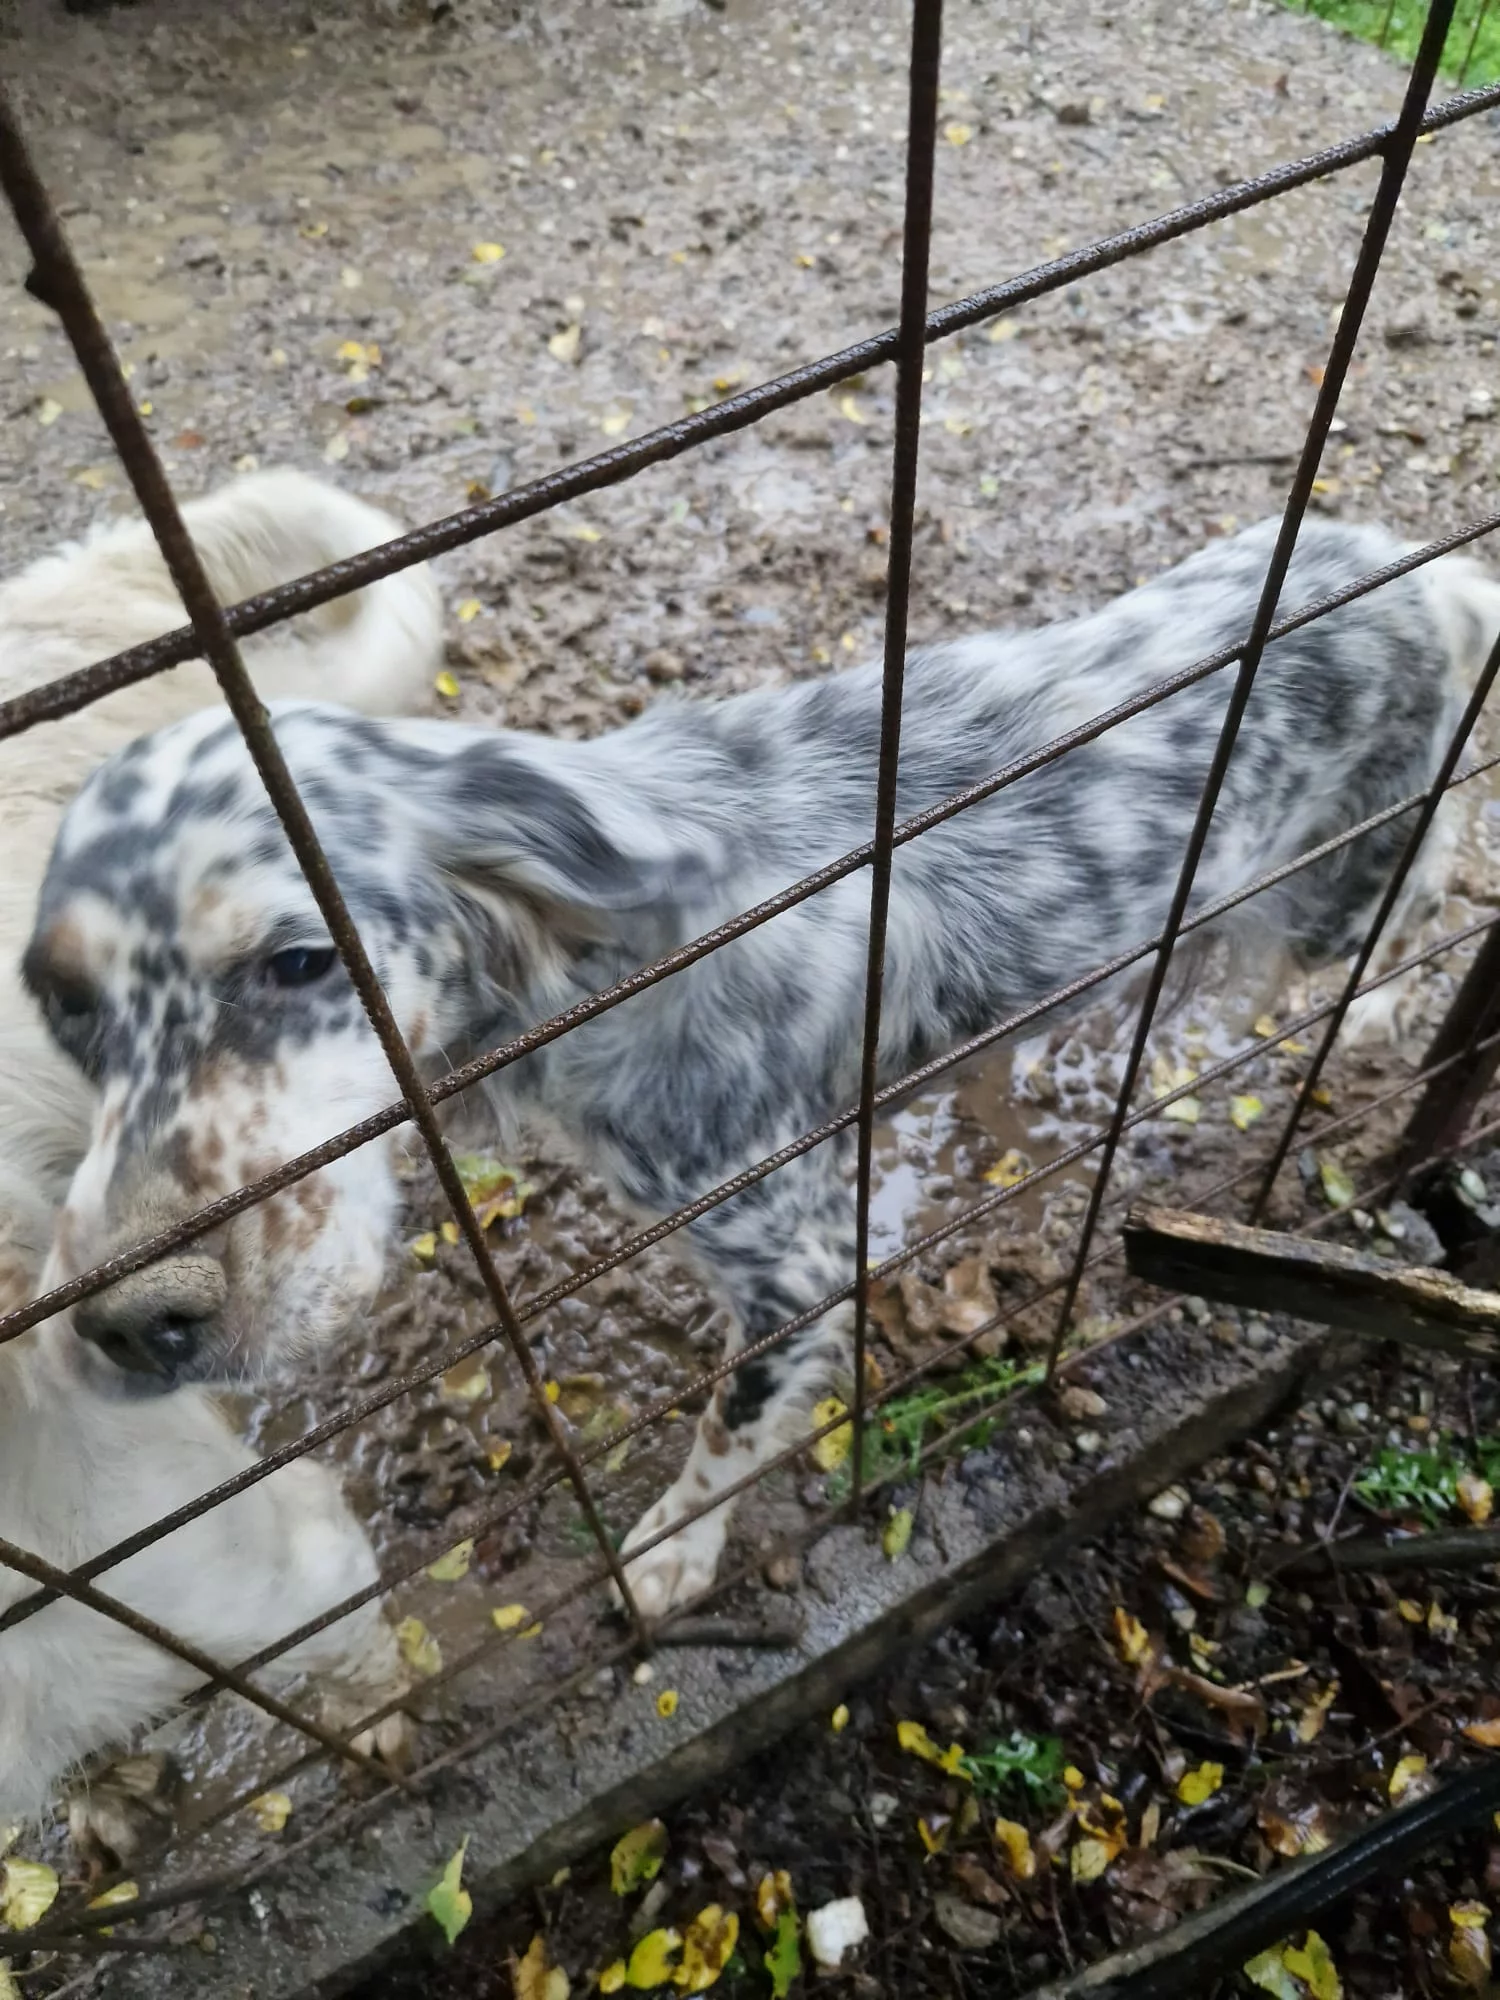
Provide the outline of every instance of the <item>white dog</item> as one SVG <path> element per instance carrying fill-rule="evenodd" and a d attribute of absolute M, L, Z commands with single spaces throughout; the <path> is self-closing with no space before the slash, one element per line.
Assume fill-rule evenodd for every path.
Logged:
<path fill-rule="evenodd" d="M 0 742 L 0 825 L 6 861 L 0 887 L 0 1311 L 14 1308 L 58 1280 L 49 1258 L 56 1214 L 88 1143 L 95 1106 L 92 1090 L 55 1048 L 17 974 L 43 868 L 64 804 L 101 760 L 137 736 L 215 700 L 218 686 L 205 662 L 195 661 L 122 690 L 70 716 Z M 64 1569 L 100 1553 L 254 1463 L 204 1390 L 134 1403 L 98 1397 L 69 1360 L 77 1345 L 56 1320 L 0 1346 L 0 1537 Z M 302 1459 L 98 1577 L 97 1587 L 226 1663 L 235 1664 L 377 1579 L 374 1554 L 324 1468 Z M 105 1617 L 62 1599 L 0 1632 L 0 1821 L 36 1813 L 66 1769 L 160 1716 L 202 1679 L 194 1670 Z M 0 700 L 8 698 L 187 622 L 150 532 L 135 522 L 105 528 L 0 585 Z M 245 642 L 245 657 L 262 697 L 317 696 L 379 715 L 415 706 L 441 661 L 441 606 L 430 572 L 419 566 Z M 184 510 L 220 601 L 233 602 L 364 550 L 401 532 L 389 517 L 313 479 L 286 470 L 247 477 Z M 351 1716 L 400 1690 L 401 1674 L 390 1632 L 373 1603 L 288 1654 L 279 1671 L 335 1676 Z M 33 1583 L 0 1563 L 0 1617 L 35 1590 Z"/>

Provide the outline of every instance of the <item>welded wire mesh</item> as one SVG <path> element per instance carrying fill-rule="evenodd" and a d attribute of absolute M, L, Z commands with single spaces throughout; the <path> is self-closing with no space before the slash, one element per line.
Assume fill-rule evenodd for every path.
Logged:
<path fill-rule="evenodd" d="M 1478 939 L 1487 965 L 1500 935 L 1491 916 L 1451 932 L 1372 979 L 1368 966 L 1441 798 L 1494 768 L 1500 757 L 1461 762 L 1500 661 L 1494 653 L 1431 785 L 1188 917 L 1195 872 L 1266 644 L 1499 528 L 1494 511 L 1294 615 L 1278 618 L 1278 603 L 1418 137 L 1500 107 L 1500 85 L 1428 105 L 1454 15 L 1452 0 L 1433 0 L 1397 118 L 928 313 L 929 256 L 942 37 L 941 0 L 913 0 L 900 324 L 621 446 L 236 606 L 216 602 L 84 278 L 9 103 L 0 97 L 0 179 L 34 261 L 29 289 L 58 314 L 189 616 L 185 628 L 0 704 L 0 738 L 22 733 L 195 656 L 209 660 L 388 1061 L 395 1095 L 386 1109 L 0 1319 L 3 1343 L 404 1123 L 414 1124 L 478 1272 L 488 1309 L 487 1323 L 345 1406 L 193 1502 L 67 1571 L 2 1542 L 0 1561 L 38 1586 L 0 1614 L 0 1637 L 62 1597 L 118 1620 L 204 1674 L 204 1694 L 230 1687 L 300 1733 L 306 1747 L 182 1822 L 166 1859 L 190 1864 L 128 1905 L 93 1911 L 67 1896 L 26 1942 L 76 1947 L 229 1888 L 242 1888 L 366 1822 L 394 1798 L 460 1765 L 527 1711 L 461 1739 L 401 1778 L 382 1771 L 352 1740 L 388 1710 L 334 1733 L 255 1680 L 281 1653 L 424 1569 L 452 1535 L 403 1548 L 374 1583 L 245 1661 L 217 1661 L 122 1606 L 95 1582 L 134 1554 L 496 1344 L 511 1355 L 550 1443 L 546 1468 L 470 1526 L 488 1534 L 569 1484 L 591 1535 L 592 1562 L 533 1617 L 543 1621 L 607 1581 L 616 1585 L 633 1624 L 534 1697 L 538 1707 L 656 1638 L 639 1615 L 589 1474 L 615 1451 L 848 1300 L 855 1306 L 854 1404 L 738 1483 L 753 1486 L 847 1421 L 858 1441 L 886 1403 L 1008 1321 L 1053 1305 L 1057 1316 L 1050 1354 L 1006 1400 L 1035 1393 L 1074 1364 L 1064 1349 L 1084 1275 L 1118 1254 L 1110 1174 L 1124 1134 L 1316 1026 L 1323 1036 L 1270 1151 L 1187 1198 L 1202 1206 L 1255 1181 L 1257 1214 L 1299 1135 L 1313 1146 L 1421 1090 L 1435 1150 L 1450 1150 L 1460 1134 L 1430 1107 L 1473 1109 L 1472 1077 L 1492 1073 L 1500 1031 L 1480 1007 L 1411 1075 L 1359 1109 L 1305 1131 L 1323 1066 L 1353 998 Z M 879 777 L 871 838 L 844 856 L 552 1018 L 427 1083 L 401 1033 L 238 652 L 239 640 L 426 559 L 502 530 L 729 434 L 886 361 L 897 366 Z M 933 343 L 1225 218 L 1372 159 L 1381 169 L 1257 609 L 1244 640 L 1186 668 L 904 823 L 895 816 L 924 362 Z M 529 1298 L 518 1300 L 500 1270 L 438 1121 L 440 1107 L 531 1053 L 867 867 L 872 883 L 860 1093 L 842 1112 Z M 898 849 L 1187 688 L 1233 669 L 1224 725 L 1166 920 L 1157 934 L 905 1075 L 882 1083 L 877 1063 L 891 870 Z M 574 1439 L 548 1396 L 529 1331 L 556 1306 L 795 1158 L 851 1129 L 857 1134 L 857 1261 L 842 1286 L 603 1436 Z M 1146 992 L 1110 1121 L 876 1263 L 869 1258 L 874 1125 L 882 1110 L 1135 967 L 1147 968 Z M 1136 1103 L 1140 1068 L 1177 944 L 1240 903 L 1397 820 L 1410 836 L 1343 990 L 1185 1082 Z M 875 1386 L 863 1364 L 873 1289 L 947 1239 L 984 1222 L 1082 1161 L 1096 1168 L 1071 1267 L 902 1374 Z M 322 1813 L 304 1834 L 230 1870 L 192 1874 L 192 1844 L 254 1797 L 330 1755 L 364 1766 L 376 1789 Z M 437 1681 L 451 1680 L 518 1640 L 498 1631 L 443 1666 Z M 849 1501 L 856 1511 L 880 1483 L 855 1446 Z M 973 1409 L 943 1447 L 997 1414 L 988 1402 Z M 1168 1308 L 1160 1305 L 1109 1335 L 1124 1340 Z M 151 1942 L 150 1928 L 110 1939 L 111 1949 Z M 1371 1203 L 1399 1181 L 1391 1175 L 1360 1192 Z M 658 1541 L 697 1517 L 691 1511 L 659 1532 Z M 739 1489 L 730 1486 L 702 1504 L 706 1513 Z"/>

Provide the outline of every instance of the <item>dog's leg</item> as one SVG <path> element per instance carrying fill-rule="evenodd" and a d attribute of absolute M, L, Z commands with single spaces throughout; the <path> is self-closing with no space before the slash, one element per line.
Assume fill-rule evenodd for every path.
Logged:
<path fill-rule="evenodd" d="M 845 1301 L 749 1360 L 717 1385 L 701 1418 L 688 1459 L 671 1487 L 634 1528 L 623 1546 L 629 1580 L 642 1614 L 655 1620 L 702 1594 L 713 1582 L 734 1502 L 713 1500 L 751 1475 L 806 1426 L 807 1414 L 820 1388 L 846 1356 L 853 1309 Z M 736 1313 L 728 1354 L 757 1344 L 851 1281 L 854 1275 L 854 1196 L 842 1170 L 846 1150 L 828 1144 L 802 1157 L 690 1226 L 696 1246 Z M 690 1513 L 698 1516 L 631 1562 L 629 1553 Z"/>
<path fill-rule="evenodd" d="M 1365 978 L 1374 977 L 1413 954 L 1420 945 L 1422 933 L 1441 912 L 1455 866 L 1462 821 L 1460 801 L 1449 794 L 1439 808 L 1375 950 Z M 1341 1040 L 1346 1049 L 1400 1043 L 1423 974 L 1417 967 L 1352 1002 L 1341 1032 Z M 1367 925 L 1375 913 L 1373 905 L 1361 914 L 1361 925 Z"/>

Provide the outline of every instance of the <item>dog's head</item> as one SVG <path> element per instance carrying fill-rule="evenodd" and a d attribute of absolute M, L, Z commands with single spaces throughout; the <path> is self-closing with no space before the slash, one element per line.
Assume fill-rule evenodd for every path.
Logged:
<path fill-rule="evenodd" d="M 99 769 L 68 810 L 51 859 L 23 971 L 56 1040 L 99 1090 L 93 1136 L 59 1222 L 57 1263 L 73 1275 L 210 1204 L 393 1102 L 398 1093 L 382 1051 L 233 720 L 212 710 L 140 740 Z M 396 1019 L 414 1054 L 434 1070 L 500 1038 L 518 1017 L 562 990 L 571 955 L 615 915 L 654 900 L 665 860 L 641 854 L 587 801 L 578 748 L 434 723 L 377 723 L 333 708 L 291 704 L 275 711 L 275 732 Z M 396 1132 L 340 1157 L 77 1307 L 76 1329 L 119 1367 L 118 1385 L 158 1391 L 188 1380 L 233 1380 L 288 1360 L 338 1333 L 377 1293 L 397 1212 Z"/>

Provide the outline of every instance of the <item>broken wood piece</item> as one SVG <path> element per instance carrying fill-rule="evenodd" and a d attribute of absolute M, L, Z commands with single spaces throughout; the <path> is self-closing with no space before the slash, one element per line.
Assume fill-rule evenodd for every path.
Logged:
<path fill-rule="evenodd" d="M 1124 1225 L 1125 1258 L 1132 1274 L 1168 1289 L 1257 1312 L 1277 1312 L 1383 1339 L 1488 1361 L 1500 1358 L 1500 1295 L 1474 1289 L 1430 1267 L 1400 1265 L 1353 1249 L 1166 1208 L 1144 1205 L 1131 1211 Z"/>
<path fill-rule="evenodd" d="M 1423 1570 L 1481 1567 L 1500 1563 L 1500 1525 L 1402 1536 L 1394 1540 L 1362 1534 L 1340 1541 L 1307 1544 L 1274 1565 L 1275 1575 L 1289 1578 L 1334 1569 L 1353 1572 L 1391 1572 L 1414 1567 Z"/>

